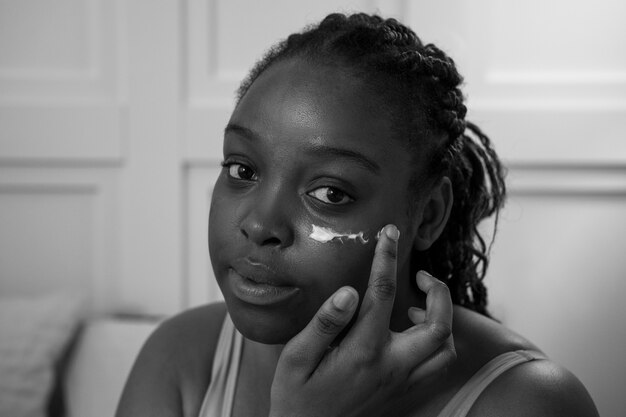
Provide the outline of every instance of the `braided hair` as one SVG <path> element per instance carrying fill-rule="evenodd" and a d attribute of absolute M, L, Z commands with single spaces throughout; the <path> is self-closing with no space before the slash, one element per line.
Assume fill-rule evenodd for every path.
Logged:
<path fill-rule="evenodd" d="M 477 126 L 465 120 L 467 110 L 460 87 L 463 79 L 457 70 L 454 61 L 433 44 L 424 44 L 412 30 L 393 19 L 359 13 L 351 15 L 331 14 L 318 24 L 290 36 L 270 49 L 252 69 L 237 91 L 238 101 L 242 98 L 256 78 L 273 63 L 297 57 L 313 64 L 341 68 L 362 79 L 375 89 L 382 108 L 393 121 L 396 136 L 404 138 L 415 159 L 426 151 L 430 157 L 425 170 L 414 169 L 408 207 L 414 207 L 417 200 L 418 187 L 427 181 L 446 175 L 451 180 L 454 199 L 449 220 L 440 237 L 426 250 L 412 256 L 412 270 L 427 269 L 448 285 L 454 303 L 487 315 L 487 291 L 482 281 L 488 266 L 490 249 L 477 229 L 482 220 L 495 214 L 495 225 L 506 194 L 503 167 L 488 138 Z"/>

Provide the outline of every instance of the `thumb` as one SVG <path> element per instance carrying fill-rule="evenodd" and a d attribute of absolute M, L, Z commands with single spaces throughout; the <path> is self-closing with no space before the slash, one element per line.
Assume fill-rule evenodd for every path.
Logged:
<path fill-rule="evenodd" d="M 349 323 L 355 312 L 359 297 L 357 291 L 351 287 L 342 287 L 326 300 L 305 328 L 287 343 L 280 357 L 280 361 L 289 368 L 299 368 L 310 374 L 317 367 L 328 348 L 338 335 Z"/>

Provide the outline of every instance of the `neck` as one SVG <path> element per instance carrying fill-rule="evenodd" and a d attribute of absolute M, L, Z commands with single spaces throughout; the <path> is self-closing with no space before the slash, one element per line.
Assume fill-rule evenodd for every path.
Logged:
<path fill-rule="evenodd" d="M 245 338 L 244 339 L 244 355 L 249 354 L 254 357 L 256 361 L 263 363 L 269 363 L 276 364 L 285 345 L 281 344 L 277 344 L 271 345 L 258 342 Z"/>
<path fill-rule="evenodd" d="M 269 394 L 269 388 L 272 384 L 274 374 L 281 354 L 285 345 L 279 344 L 271 345 L 258 342 L 245 338 L 244 339 L 242 357 L 242 362 L 247 364 L 246 368 L 249 373 L 247 376 L 261 384 L 257 386 L 267 386 L 267 394 Z"/>

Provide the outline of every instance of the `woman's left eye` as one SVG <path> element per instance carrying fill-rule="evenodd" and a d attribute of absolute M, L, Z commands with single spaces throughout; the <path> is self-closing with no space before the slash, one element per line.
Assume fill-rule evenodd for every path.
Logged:
<path fill-rule="evenodd" d="M 325 187 L 320 187 L 307 194 L 325 203 L 329 204 L 338 205 L 346 204 L 354 200 L 350 196 L 342 191 L 334 187 L 323 186 Z"/>

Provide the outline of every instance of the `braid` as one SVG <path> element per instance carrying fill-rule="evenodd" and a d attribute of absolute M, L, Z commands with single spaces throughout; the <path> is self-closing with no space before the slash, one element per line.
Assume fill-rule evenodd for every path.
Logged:
<path fill-rule="evenodd" d="M 463 81 L 453 60 L 433 44 L 424 44 L 412 30 L 395 20 L 360 13 L 347 16 L 336 13 L 328 16 L 319 23 L 289 37 L 272 48 L 253 68 L 238 90 L 238 100 L 242 98 L 256 78 L 267 68 L 274 63 L 296 57 L 318 65 L 336 66 L 351 72 L 356 77 L 361 77 L 375 88 L 382 107 L 395 122 L 396 135 L 407 140 L 409 148 L 419 155 L 426 149 L 432 153 L 426 175 L 434 177 L 448 175 L 452 183 L 454 200 L 449 221 L 439 239 L 426 251 L 414 254 L 412 260 L 413 268 L 428 268 L 450 287 L 453 302 L 487 315 L 487 292 L 482 282 L 489 263 L 489 248 L 478 230 L 478 224 L 484 219 L 494 214 L 497 222 L 498 212 L 505 200 L 504 170 L 487 136 L 475 125 L 465 120 L 467 110 L 460 87 Z M 417 169 L 410 184 L 419 184 Z"/>
<path fill-rule="evenodd" d="M 417 44 L 421 46 L 421 42 L 414 32 L 407 27 L 401 24 L 395 19 L 391 18 L 386 20 L 383 29 L 385 33 L 385 39 L 389 42 L 396 45 L 401 46 L 411 46 Z M 382 18 L 381 21 L 382 24 Z"/>
<path fill-rule="evenodd" d="M 489 138 L 475 125 L 466 121 L 468 134 L 464 134 L 448 149 L 445 158 L 446 170 L 450 176 L 453 188 L 454 202 L 448 223 L 441 236 L 428 251 L 428 259 L 435 275 L 447 279 L 454 302 L 471 308 L 483 314 L 487 314 L 487 292 L 482 282 L 489 264 L 489 248 L 478 230 L 479 223 L 485 218 L 495 215 L 495 228 L 497 228 L 499 210 L 504 203 L 506 192 L 503 167 L 492 147 Z"/>

